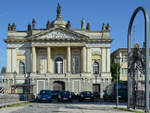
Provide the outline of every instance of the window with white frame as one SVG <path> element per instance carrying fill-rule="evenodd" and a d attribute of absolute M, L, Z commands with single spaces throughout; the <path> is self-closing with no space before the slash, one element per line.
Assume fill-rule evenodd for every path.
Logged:
<path fill-rule="evenodd" d="M 58 74 L 62 74 L 63 72 L 63 58 L 59 57 L 58 56 L 55 60 L 55 73 Z"/>
<path fill-rule="evenodd" d="M 20 61 L 19 64 L 19 74 L 25 74 L 25 66 L 24 62 Z"/>
<path fill-rule="evenodd" d="M 99 63 L 96 61 L 94 61 L 93 66 L 93 74 L 99 74 Z"/>
<path fill-rule="evenodd" d="M 127 68 L 122 68 L 122 75 L 127 75 Z"/>
<path fill-rule="evenodd" d="M 122 58 L 122 62 L 127 62 L 127 55 L 123 55 Z"/>

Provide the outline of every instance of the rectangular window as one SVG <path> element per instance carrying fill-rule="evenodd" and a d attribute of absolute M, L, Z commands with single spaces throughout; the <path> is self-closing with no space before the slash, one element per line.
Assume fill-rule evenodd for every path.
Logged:
<path fill-rule="evenodd" d="M 80 56 L 72 56 L 72 72 L 73 74 L 80 73 Z"/>
<path fill-rule="evenodd" d="M 122 75 L 125 76 L 127 75 L 127 68 L 122 68 Z"/>
<path fill-rule="evenodd" d="M 123 55 L 122 58 L 122 62 L 127 62 L 127 55 Z"/>

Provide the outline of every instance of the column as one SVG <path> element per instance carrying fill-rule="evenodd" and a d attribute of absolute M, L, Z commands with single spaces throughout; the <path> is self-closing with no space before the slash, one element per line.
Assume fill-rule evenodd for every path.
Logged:
<path fill-rule="evenodd" d="M 106 57 L 107 59 L 106 54 L 106 49 L 104 48 L 102 48 L 102 72 L 106 72 L 106 67 L 107 69 L 106 65 L 107 67 L 106 62 Z"/>
<path fill-rule="evenodd" d="M 87 57 L 86 52 L 86 47 L 81 48 L 84 49 L 82 51 L 82 55 L 83 59 L 82 57 L 83 61 L 83 72 L 86 72 L 86 60 L 87 62 L 86 57 Z"/>
<path fill-rule="evenodd" d="M 32 47 L 32 72 L 35 73 L 36 73 L 37 70 L 36 69 L 37 65 L 36 67 L 36 51 L 35 47 Z"/>
<path fill-rule="evenodd" d="M 11 59 L 11 49 L 9 48 L 7 48 L 7 72 L 11 72 L 11 65 L 12 67 L 11 61 L 12 57 Z"/>
<path fill-rule="evenodd" d="M 67 47 L 67 61 L 68 61 L 67 63 L 68 71 L 66 72 L 71 73 L 71 48 L 69 47 Z"/>
<path fill-rule="evenodd" d="M 52 70 L 51 67 L 52 69 L 52 65 L 51 61 L 52 63 L 51 58 L 51 47 L 47 47 L 47 71 L 48 73 L 52 73 L 51 70 Z"/>
<path fill-rule="evenodd" d="M 16 70 L 16 48 L 15 48 L 13 49 L 12 50 L 12 59 L 11 57 L 12 61 L 12 72 L 15 72 Z"/>
<path fill-rule="evenodd" d="M 87 72 L 90 73 L 91 73 L 91 48 L 87 48 Z"/>
<path fill-rule="evenodd" d="M 110 72 L 110 48 L 107 48 L 107 72 Z"/>
<path fill-rule="evenodd" d="M 30 65 L 31 65 L 30 61 L 31 63 L 31 53 L 30 48 L 26 48 L 26 70 L 27 72 L 31 72 L 30 68 L 31 69 Z"/>

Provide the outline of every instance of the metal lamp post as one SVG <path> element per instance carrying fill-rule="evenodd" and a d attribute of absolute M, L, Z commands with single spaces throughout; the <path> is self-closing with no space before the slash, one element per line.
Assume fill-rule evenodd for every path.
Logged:
<path fill-rule="evenodd" d="M 95 83 L 97 86 L 97 74 L 95 74 Z"/>
<path fill-rule="evenodd" d="M 16 94 L 16 80 L 17 72 L 15 70 L 13 74 L 14 76 L 14 90 Z"/>
<path fill-rule="evenodd" d="M 118 91 L 118 77 L 119 79 L 118 74 L 118 69 L 119 65 L 118 64 L 120 60 L 120 57 L 118 56 L 115 57 L 115 62 L 117 66 L 117 78 L 116 91 L 117 95 L 116 93 L 117 97 L 116 95 L 116 106 L 120 105 L 119 104 Z"/>
<path fill-rule="evenodd" d="M 26 80 L 27 82 L 26 83 L 29 95 L 30 93 L 30 72 L 27 72 Z"/>

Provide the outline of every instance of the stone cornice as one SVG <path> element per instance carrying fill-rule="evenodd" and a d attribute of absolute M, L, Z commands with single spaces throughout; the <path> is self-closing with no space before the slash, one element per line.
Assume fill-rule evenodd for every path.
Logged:
<path fill-rule="evenodd" d="M 107 43 L 105 42 L 110 43 L 115 39 L 90 39 L 89 38 L 88 43 L 93 42 L 99 43 L 99 42 L 103 43 Z"/>
<path fill-rule="evenodd" d="M 28 36 L 28 40 L 32 40 L 30 41 L 37 40 L 86 40 L 84 41 L 88 40 L 89 37 L 85 35 L 75 32 L 73 30 L 62 28 L 64 27 L 55 27 L 53 28 L 52 28 L 48 30 L 38 33 L 29 37 Z M 54 38 L 56 37 L 50 38 L 42 38 L 44 39 L 40 38 L 38 38 L 43 36 L 54 31 L 57 31 L 55 30 L 59 30 L 70 34 L 75 37 L 78 37 L 76 38 Z"/>
<path fill-rule="evenodd" d="M 28 40 L 26 39 L 12 39 L 8 38 L 10 39 L 4 39 L 4 42 L 8 43 L 11 42 L 28 42 Z"/>

